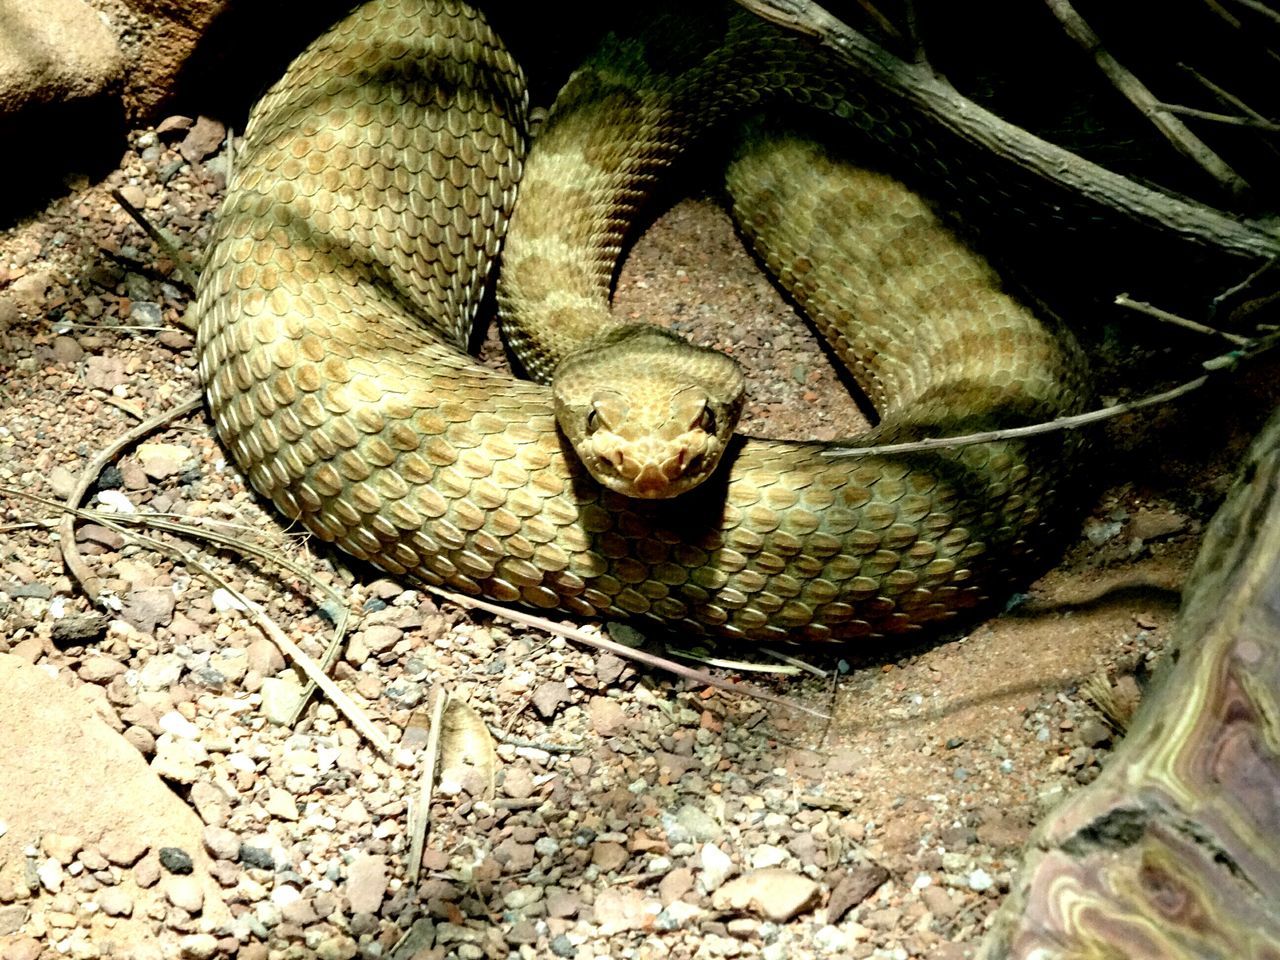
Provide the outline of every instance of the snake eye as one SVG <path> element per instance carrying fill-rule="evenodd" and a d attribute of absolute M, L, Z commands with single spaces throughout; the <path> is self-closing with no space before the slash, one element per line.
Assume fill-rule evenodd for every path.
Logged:
<path fill-rule="evenodd" d="M 597 410 L 593 408 L 588 413 L 586 419 L 586 428 L 589 433 L 594 432 L 600 427 L 600 418 Z"/>
<path fill-rule="evenodd" d="M 692 426 L 703 431 L 708 434 L 714 434 L 716 429 L 716 418 L 714 413 L 709 406 L 704 406 Z"/>

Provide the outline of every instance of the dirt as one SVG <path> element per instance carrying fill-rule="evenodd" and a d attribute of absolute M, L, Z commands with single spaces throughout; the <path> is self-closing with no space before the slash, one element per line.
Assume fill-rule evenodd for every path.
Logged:
<path fill-rule="evenodd" d="M 1278 399 L 1273 366 L 1245 373 L 1177 408 L 1113 420 L 1098 437 L 1093 465 L 1077 478 L 1084 506 L 1061 561 L 1029 584 L 1011 584 L 1009 609 L 961 633 L 908 646 L 783 652 L 810 664 L 792 677 L 720 667 L 829 718 L 692 685 L 456 606 L 358 567 L 287 530 L 230 465 L 203 414 L 182 419 L 147 439 L 186 451 L 170 472 L 130 448 L 97 486 L 141 509 L 218 529 L 283 553 L 335 588 L 354 615 L 352 643 L 331 672 L 390 738 L 411 745 L 432 683 L 469 702 L 499 733 L 498 798 L 467 791 L 435 798 L 424 883 L 415 891 L 405 882 L 406 818 L 415 776 L 378 758 L 328 703 L 313 703 L 293 730 L 265 722 L 271 694 L 289 673 L 253 624 L 190 564 L 83 524 L 78 538 L 96 576 L 125 602 L 90 641 L 67 636 L 65 620 L 92 610 L 62 565 L 52 527 L 61 500 L 95 453 L 142 419 L 172 406 L 197 388 L 191 338 L 178 324 L 189 296 L 173 264 L 109 198 L 120 186 L 189 254 L 200 249 L 224 182 L 217 157 L 185 162 L 174 144 L 139 131 L 119 170 L 101 183 L 74 182 L 38 216 L 0 232 L 0 477 L 4 527 L 0 527 L 0 648 L 76 684 L 96 687 L 118 730 L 204 821 L 274 853 L 274 867 L 234 853 L 214 864 L 233 920 L 222 922 L 160 903 L 150 914 L 156 943 L 207 935 L 214 956 L 412 956 L 405 932 L 426 937 L 421 956 L 740 956 L 963 957 L 974 947 L 1011 877 L 1031 827 L 1055 801 L 1095 776 L 1166 646 L 1198 540 L 1252 431 Z M 681 200 L 637 244 L 618 281 L 617 311 L 670 324 L 745 361 L 752 384 L 745 429 L 768 436 L 835 438 L 866 422 L 805 325 L 757 268 L 711 198 Z M 51 892 L 28 884 L 21 844 L 0 865 L 0 907 L 22 907 L 27 920 L 0 934 L 13 956 L 96 955 L 90 902 L 128 875 L 89 871 L 56 913 L 75 922 L 49 925 Z M 335 608 L 300 579 L 195 540 L 157 533 L 237 585 L 313 656 L 331 634 Z M 1216 352 L 1134 321 L 1129 329 L 1083 322 L 1079 333 L 1098 364 L 1104 397 L 1131 397 L 1168 384 L 1188 351 Z M 819 884 L 819 900 L 782 922 L 714 910 L 710 896 L 728 874 L 774 865 Z M 174 710 L 196 726 L 204 757 L 187 776 L 168 767 L 157 719 Z M 0 774 L 0 810 L 27 785 Z M 227 806 L 212 814 L 199 785 L 216 785 Z M 141 683 L 149 664 L 174 666 L 173 677 Z M 781 663 L 759 651 L 716 650 L 717 655 Z M 104 656 L 124 669 L 101 671 Z"/>

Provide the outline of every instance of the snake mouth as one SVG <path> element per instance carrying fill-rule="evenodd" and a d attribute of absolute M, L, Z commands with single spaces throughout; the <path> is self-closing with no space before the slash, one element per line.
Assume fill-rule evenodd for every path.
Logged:
<path fill-rule="evenodd" d="M 596 456 L 583 459 L 594 478 L 603 485 L 614 491 L 636 499 L 670 499 L 694 488 L 705 479 L 715 462 L 708 460 L 706 450 L 691 452 L 688 447 L 682 445 L 661 459 L 651 455 L 642 457 L 634 456 L 623 446 L 617 446 L 607 451 L 598 451 Z"/>

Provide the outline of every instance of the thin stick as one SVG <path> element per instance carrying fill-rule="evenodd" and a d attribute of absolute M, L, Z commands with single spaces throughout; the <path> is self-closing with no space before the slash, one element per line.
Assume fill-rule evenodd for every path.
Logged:
<path fill-rule="evenodd" d="M 144 231 L 173 261 L 184 282 L 194 291 L 197 285 L 197 275 L 181 256 L 175 242 L 156 226 L 152 225 L 142 212 L 123 196 L 119 189 L 113 189 L 112 196 L 116 201 Z"/>
<path fill-rule="evenodd" d="M 1153 104 L 1155 109 L 1164 112 L 1231 125 L 1252 127 L 1270 132 L 1280 132 L 1280 125 L 1271 121 L 1250 116 L 1238 116 L 1226 114 L 1160 101 Z"/>
<path fill-rule="evenodd" d="M 1115 304 L 1174 325 L 1202 334 L 1220 337 L 1238 346 L 1245 347 L 1253 343 L 1250 338 L 1218 329 L 1171 313 L 1149 304 L 1131 299 L 1127 293 L 1121 293 L 1114 300 Z"/>
<path fill-rule="evenodd" d="M 819 711 L 771 694 L 750 684 L 734 684 L 716 677 L 704 671 L 694 670 L 653 654 L 626 646 L 577 628 L 569 627 L 522 611 L 506 608 L 475 597 L 470 597 L 428 584 L 422 584 L 428 591 L 464 607 L 483 610 L 495 616 L 521 625 L 538 629 L 657 668 L 700 684 L 782 706 L 823 719 L 829 718 Z"/>
<path fill-rule="evenodd" d="M 415 886 L 420 874 L 422 857 L 430 822 L 430 809 L 433 797 L 444 713 L 450 698 L 439 683 L 433 689 L 433 698 L 428 735 L 419 782 L 419 791 L 415 810 L 409 826 L 411 841 L 408 870 L 408 883 Z"/>
<path fill-rule="evenodd" d="M 76 545 L 74 529 L 77 511 L 85 495 L 104 469 L 119 453 L 150 434 L 180 418 L 195 411 L 202 405 L 203 398 L 198 394 L 182 401 L 173 408 L 150 418 L 126 432 L 98 453 L 83 470 L 75 487 L 64 503 L 68 510 L 59 526 L 60 548 L 64 563 L 69 573 L 80 585 L 92 603 L 99 604 L 101 599 L 100 579 L 94 575 L 85 562 Z"/>
<path fill-rule="evenodd" d="M 1180 67 L 1222 101 L 1251 117 L 1266 124 L 1274 125 L 1270 120 L 1243 100 L 1207 78 L 1189 64 L 1179 63 Z"/>
<path fill-rule="evenodd" d="M 1092 56 L 1096 64 L 1112 83 L 1156 128 L 1174 147 L 1198 165 L 1232 195 L 1240 196 L 1251 191 L 1250 186 L 1237 172 L 1183 124 L 1168 113 L 1160 110 L 1158 100 L 1134 74 L 1116 60 L 1103 46 L 1099 37 L 1067 0 L 1045 0 L 1046 4 L 1061 23 L 1067 34 Z"/>
<path fill-rule="evenodd" d="M 1278 261 L 1273 259 L 1264 263 L 1238 283 L 1227 288 L 1213 298 L 1210 307 L 1211 315 L 1215 314 L 1226 303 L 1232 298 L 1244 292 L 1268 272 L 1276 268 Z"/>
<path fill-rule="evenodd" d="M 1210 377 L 1206 374 L 1169 390 L 1143 398 L 1045 422 L 1019 427 L 948 437 L 927 438 L 923 440 L 866 447 L 835 447 L 824 450 L 822 455 L 834 459 L 852 457 L 894 455 L 952 449 L 978 444 L 1028 437 L 1066 430 L 1076 429 L 1144 408 L 1172 401 L 1203 386 Z"/>
<path fill-rule="evenodd" d="M 941 437 L 901 443 L 867 447 L 831 447 L 822 452 L 825 457 L 833 458 L 925 452 L 1026 437 L 1079 428 L 1152 406 L 1173 401 L 1204 386 L 1212 375 L 1235 367 L 1240 361 L 1261 355 L 1280 344 L 1280 335 L 1273 334 L 1248 342 L 1248 348 L 1225 353 L 1207 360 L 1200 365 L 1207 373 L 1163 392 L 1079 414 L 1031 425 L 949 437 Z"/>
<path fill-rule="evenodd" d="M 1280 13 L 1258 0 L 1232 0 L 1236 4 L 1254 12 L 1263 17 L 1269 19 L 1275 24 L 1280 25 Z"/>

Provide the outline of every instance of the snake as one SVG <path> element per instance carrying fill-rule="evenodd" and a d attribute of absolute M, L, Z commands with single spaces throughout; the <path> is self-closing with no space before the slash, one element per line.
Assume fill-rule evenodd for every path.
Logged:
<path fill-rule="evenodd" d="M 857 442 L 868 445 L 1052 419 L 1082 408 L 1090 388 L 1080 348 L 1007 293 L 997 272 L 926 201 L 893 177 L 844 157 L 841 138 L 819 140 L 786 124 L 800 110 L 881 141 L 902 135 L 812 43 L 742 12 L 691 11 L 695 25 L 654 13 L 639 34 L 611 34 L 569 80 L 534 137 L 523 72 L 482 13 L 460 0 L 370 0 L 314 39 L 252 109 L 227 192 L 212 229 L 194 303 L 199 373 L 218 436 L 255 490 L 317 537 L 389 573 L 491 601 L 581 618 L 634 621 L 677 633 L 755 641 L 813 642 L 917 634 L 1008 594 L 1063 526 L 1075 446 L 1061 434 L 931 451 L 836 457 L 833 444 L 717 435 L 734 398 L 657 404 L 682 419 L 678 433 L 703 432 L 714 464 L 698 485 L 661 499 L 622 494 L 584 465 L 556 408 L 594 429 L 626 434 L 612 380 L 587 384 L 587 410 L 553 394 L 554 371 L 598 338 L 629 368 L 646 367 L 649 348 L 673 346 L 671 334 L 619 335 L 608 310 L 612 278 L 650 199 L 704 130 L 723 130 L 730 206 L 746 242 L 827 339 L 878 413 L 878 424 Z M 528 379 L 482 365 L 466 349 L 501 255 L 496 300 L 506 342 Z M 782 121 L 755 115 L 777 103 Z"/>

